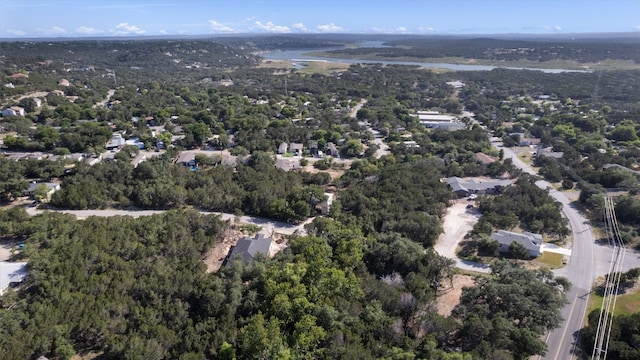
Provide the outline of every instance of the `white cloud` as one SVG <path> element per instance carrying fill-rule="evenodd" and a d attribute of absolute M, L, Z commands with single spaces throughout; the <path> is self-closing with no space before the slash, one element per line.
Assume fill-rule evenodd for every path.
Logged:
<path fill-rule="evenodd" d="M 215 20 L 209 20 L 208 23 L 212 31 L 217 32 L 234 32 L 236 31 L 232 28 L 222 24 Z"/>
<path fill-rule="evenodd" d="M 408 29 L 405 27 L 399 27 L 392 29 L 388 28 L 374 27 L 369 30 L 369 32 L 377 33 L 394 34 L 405 34 L 409 33 Z"/>
<path fill-rule="evenodd" d="M 420 32 L 433 32 L 436 30 L 432 27 L 419 27 L 418 30 Z"/>
<path fill-rule="evenodd" d="M 25 31 L 12 29 L 8 29 L 6 32 L 12 35 L 17 36 L 23 36 L 27 34 Z"/>
<path fill-rule="evenodd" d="M 552 31 L 556 31 L 558 32 L 563 30 L 564 29 L 560 26 L 556 25 L 554 26 L 544 26 L 544 29 Z"/>
<path fill-rule="evenodd" d="M 250 16 L 252 17 L 248 17 L 243 20 L 243 23 L 249 23 L 253 21 L 254 19 L 255 21 L 255 16 Z"/>
<path fill-rule="evenodd" d="M 75 30 L 76 33 L 89 35 L 102 33 L 102 31 L 94 28 L 92 27 L 81 26 Z"/>
<path fill-rule="evenodd" d="M 302 32 L 309 32 L 310 30 L 304 26 L 304 24 L 300 22 L 296 23 L 295 22 L 292 26 L 293 28 Z"/>
<path fill-rule="evenodd" d="M 255 23 L 258 28 L 265 31 L 269 32 L 280 33 L 287 33 L 291 31 L 288 26 L 277 25 L 270 21 L 264 24 L 260 21 L 256 21 Z"/>
<path fill-rule="evenodd" d="M 135 25 L 131 25 L 125 22 L 126 23 L 120 23 L 116 25 L 116 29 L 114 30 L 112 29 L 109 31 L 117 35 L 121 35 L 134 34 L 140 35 L 145 33 L 146 31 L 141 29 Z"/>
<path fill-rule="evenodd" d="M 636 25 L 632 27 L 636 30 L 640 30 L 640 24 Z"/>
<path fill-rule="evenodd" d="M 158 32 L 162 35 L 167 35 L 168 33 L 166 30 L 162 29 Z"/>
<path fill-rule="evenodd" d="M 344 31 L 344 29 L 343 28 L 338 26 L 333 23 L 328 23 L 330 24 L 319 25 L 318 24 L 317 29 L 322 32 L 337 32 Z"/>
<path fill-rule="evenodd" d="M 61 27 L 57 26 L 54 26 L 50 28 L 37 28 L 36 31 L 45 35 L 58 35 L 65 34 L 66 30 Z"/>

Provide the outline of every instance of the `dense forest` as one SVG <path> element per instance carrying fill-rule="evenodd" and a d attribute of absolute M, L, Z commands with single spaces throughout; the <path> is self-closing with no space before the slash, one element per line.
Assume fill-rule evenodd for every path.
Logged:
<path fill-rule="evenodd" d="M 307 229 L 312 236 L 291 238 L 290 248 L 271 260 L 263 257 L 250 267 L 237 260 L 217 273 L 207 273 L 200 260 L 208 247 L 218 241 L 227 224 L 191 211 L 176 211 L 149 217 L 91 218 L 79 221 L 70 216 L 51 212 L 31 218 L 21 209 L 0 212 L 0 223 L 6 236 L 14 236 L 27 244 L 18 257 L 29 259 L 29 276 L 21 290 L 2 297 L 0 343 L 2 360 L 44 355 L 65 359 L 77 352 L 99 352 L 107 359 L 295 358 L 383 358 L 416 357 L 433 359 L 494 358 L 509 351 L 518 360 L 545 351 L 540 336 L 546 329 L 558 326 L 567 283 L 543 270 L 532 272 L 507 263 L 495 263 L 493 277 L 478 279 L 480 286 L 466 289 L 453 317 L 442 317 L 431 310 L 441 288 L 445 288 L 454 273 L 449 262 L 394 231 L 366 238 L 355 228 L 330 219 L 318 219 Z M 508 312 L 493 311 L 485 307 L 499 298 Z"/>

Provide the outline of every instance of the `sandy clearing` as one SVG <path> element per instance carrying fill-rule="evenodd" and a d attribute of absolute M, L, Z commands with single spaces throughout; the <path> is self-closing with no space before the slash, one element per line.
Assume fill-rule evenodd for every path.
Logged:
<path fill-rule="evenodd" d="M 464 287 L 472 287 L 475 283 L 473 276 L 457 274 L 453 276 L 453 287 L 450 288 L 443 291 L 443 294 L 438 296 L 436 300 L 436 307 L 438 314 L 447 317 L 451 315 L 452 311 L 459 302 Z"/>
<path fill-rule="evenodd" d="M 459 242 L 463 240 L 465 235 L 469 232 L 480 218 L 481 214 L 475 209 L 466 209 L 466 205 L 475 203 L 464 199 L 458 199 L 452 206 L 447 209 L 443 224 L 444 233 L 440 237 L 433 249 L 440 255 L 455 261 L 458 268 L 466 270 L 487 273 L 491 271 L 486 264 L 477 263 L 460 259 L 457 257 L 456 252 Z"/>
<path fill-rule="evenodd" d="M 459 199 L 452 206 L 447 209 L 443 224 L 444 232 L 440 237 L 434 248 L 441 255 L 450 258 L 456 258 L 456 251 L 458 244 L 473 227 L 480 217 L 480 213 L 474 209 L 466 209 L 466 205 L 475 203 L 464 199 Z"/>
<path fill-rule="evenodd" d="M 225 232 L 224 236 L 221 242 L 215 244 L 206 254 L 203 260 L 204 263 L 207 267 L 207 273 L 216 272 L 221 267 L 231 248 L 236 245 L 237 241 L 245 235 L 240 231 L 229 228 Z"/>
<path fill-rule="evenodd" d="M 10 259 L 11 255 L 11 247 L 16 245 L 12 242 L 6 241 L 4 241 L 0 243 L 0 261 L 7 261 Z"/>

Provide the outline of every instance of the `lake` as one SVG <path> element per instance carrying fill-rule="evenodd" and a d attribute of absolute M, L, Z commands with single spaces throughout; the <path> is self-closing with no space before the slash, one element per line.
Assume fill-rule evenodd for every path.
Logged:
<path fill-rule="evenodd" d="M 417 62 L 411 61 L 397 61 L 379 60 L 357 59 L 345 59 L 329 57 L 322 57 L 306 55 L 312 52 L 321 52 L 342 49 L 342 47 L 336 47 L 332 48 L 312 49 L 303 49 L 291 50 L 268 52 L 260 54 L 263 58 L 271 60 L 298 61 L 304 62 L 306 60 L 324 61 L 351 64 L 373 64 L 396 65 L 408 65 L 429 68 L 439 68 L 460 71 L 489 71 L 498 68 L 517 70 L 527 70 L 540 71 L 546 73 L 559 73 L 568 72 L 589 73 L 593 71 L 589 70 L 557 69 L 537 68 L 509 67 L 481 65 L 442 63 Z M 381 42 L 367 42 L 361 44 L 361 47 L 381 47 Z"/>

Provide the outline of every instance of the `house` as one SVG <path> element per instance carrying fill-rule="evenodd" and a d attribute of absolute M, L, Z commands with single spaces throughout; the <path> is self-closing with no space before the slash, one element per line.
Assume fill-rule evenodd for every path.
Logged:
<path fill-rule="evenodd" d="M 300 161 L 296 159 L 288 158 L 280 158 L 276 159 L 275 167 L 281 169 L 285 171 L 297 170 L 301 169 Z"/>
<path fill-rule="evenodd" d="M 541 141 L 541 139 L 537 138 L 526 138 L 520 137 L 520 142 L 519 140 L 518 146 L 526 146 L 539 145 Z"/>
<path fill-rule="evenodd" d="M 329 155 L 335 157 L 339 157 L 339 152 L 335 144 L 331 142 L 329 142 L 326 144 L 326 148 L 325 150 L 327 155 Z"/>
<path fill-rule="evenodd" d="M 530 256 L 535 257 L 539 256 L 543 251 L 541 247 L 543 242 L 542 235 L 528 232 L 518 233 L 503 230 L 499 230 L 491 234 L 491 238 L 499 243 L 499 252 L 509 252 L 509 246 L 515 241 L 527 249 Z"/>
<path fill-rule="evenodd" d="M 8 262 L 4 261 L 0 263 L 0 296 L 7 288 L 15 286 L 23 282 L 27 275 L 27 271 L 26 262 Z"/>
<path fill-rule="evenodd" d="M 293 153 L 293 154 L 297 156 L 301 156 L 303 151 L 303 144 L 301 143 L 291 143 L 290 146 L 289 151 Z"/>
<path fill-rule="evenodd" d="M 332 193 L 325 192 L 324 194 L 325 200 L 320 201 L 315 207 L 316 213 L 320 215 L 324 215 L 324 216 L 328 215 L 332 204 L 334 199 L 334 194 Z"/>
<path fill-rule="evenodd" d="M 307 147 L 311 155 L 316 155 L 319 149 L 318 148 L 318 144 L 317 140 L 309 140 L 307 143 Z"/>
<path fill-rule="evenodd" d="M 145 148 L 145 144 L 140 141 L 139 138 L 135 137 L 133 137 L 125 141 L 126 146 L 127 145 L 131 145 L 135 146 L 140 150 L 144 150 Z"/>
<path fill-rule="evenodd" d="M 191 152 L 182 152 L 178 157 L 175 162 L 177 164 L 183 165 L 189 167 L 196 167 L 195 154 Z"/>
<path fill-rule="evenodd" d="M 460 197 L 464 197 L 473 194 L 494 193 L 499 191 L 500 189 L 511 185 L 511 180 L 483 180 L 472 178 L 468 178 L 450 177 L 445 180 L 450 189 L 456 193 Z"/>
<path fill-rule="evenodd" d="M 114 150 L 115 149 L 120 148 L 126 144 L 126 142 L 121 133 L 114 133 L 111 140 L 105 145 L 106 149 L 110 150 Z"/>
<path fill-rule="evenodd" d="M 244 237 L 238 240 L 238 241 L 234 247 L 232 247 L 226 260 L 225 261 L 225 266 L 230 264 L 229 260 L 238 257 L 245 263 L 251 262 L 260 254 L 268 255 L 272 239 L 262 234 L 257 234 L 253 239 L 249 237 Z"/>
<path fill-rule="evenodd" d="M 6 108 L 2 110 L 2 115 L 3 117 L 10 116 L 24 116 L 25 112 L 24 108 L 17 106 L 12 106 Z"/>
<path fill-rule="evenodd" d="M 413 140 L 409 141 L 404 141 L 402 142 L 406 148 L 420 148 L 420 146 L 416 141 L 412 141 Z"/>
<path fill-rule="evenodd" d="M 223 154 L 221 159 L 221 163 L 222 165 L 234 168 L 237 166 L 238 158 L 237 156 Z"/>
<path fill-rule="evenodd" d="M 58 86 L 70 87 L 69 86 L 71 85 L 69 81 L 70 80 L 65 79 L 61 79 L 60 81 L 59 79 Z"/>
<path fill-rule="evenodd" d="M 636 175 L 640 175 L 640 171 L 637 171 L 621 165 L 609 163 L 602 166 L 603 170 L 614 169 L 620 170 L 622 171 L 634 173 Z"/>
<path fill-rule="evenodd" d="M 553 152 L 551 148 L 544 148 L 538 147 L 538 149 L 536 153 L 536 157 L 548 157 L 552 158 L 559 159 L 563 158 L 564 154 L 564 152 Z"/>
<path fill-rule="evenodd" d="M 34 98 L 36 97 L 32 98 L 36 105 L 36 108 L 38 108 L 42 106 L 42 99 L 38 98 Z"/>
<path fill-rule="evenodd" d="M 493 157 L 483 153 L 484 152 L 476 152 L 474 156 L 477 161 L 482 165 L 488 165 L 497 161 L 497 159 L 493 158 Z"/>
<path fill-rule="evenodd" d="M 277 152 L 279 154 L 285 154 L 287 152 L 288 148 L 288 144 L 286 142 L 282 142 L 278 147 Z"/>
<path fill-rule="evenodd" d="M 52 194 L 60 189 L 60 183 L 51 183 L 47 182 L 43 183 L 39 183 L 34 181 L 34 182 L 30 183 L 29 188 L 23 191 L 22 194 L 24 196 L 35 197 L 39 188 L 43 187 L 47 190 L 45 196 L 48 200 Z"/>

